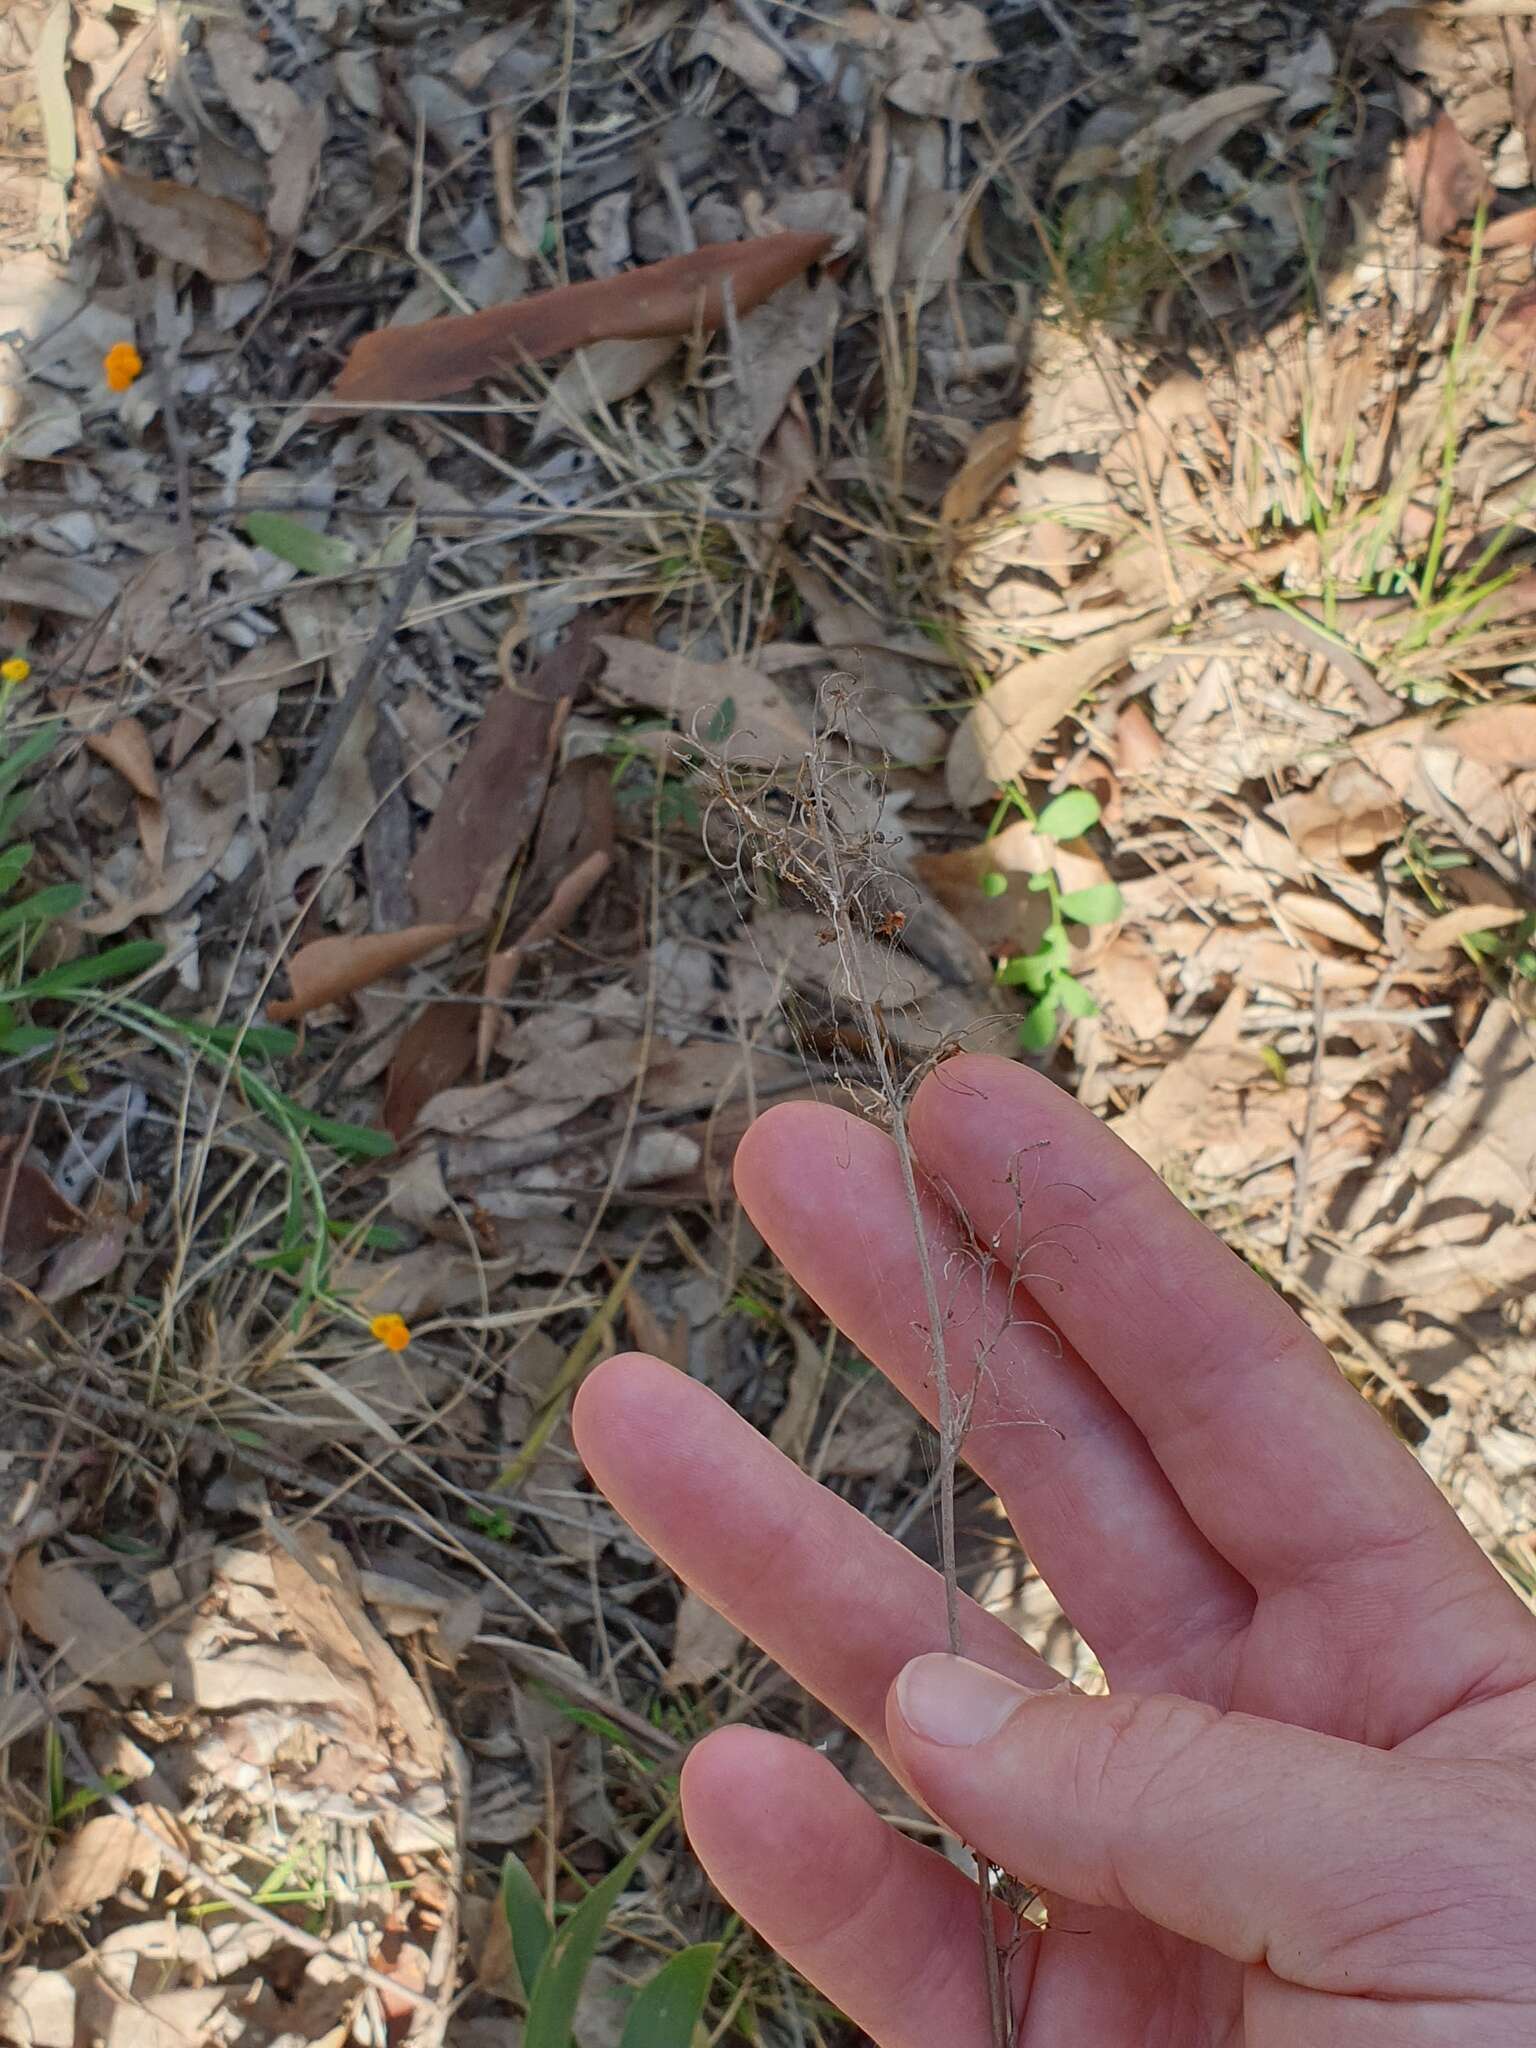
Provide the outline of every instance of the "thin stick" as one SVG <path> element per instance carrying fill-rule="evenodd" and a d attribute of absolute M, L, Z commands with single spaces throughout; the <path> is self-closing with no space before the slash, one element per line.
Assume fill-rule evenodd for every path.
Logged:
<path fill-rule="evenodd" d="M 970 1407 L 957 1399 L 951 1376 L 945 1320 L 928 1240 L 903 1096 L 892 1070 L 886 1038 L 873 1002 L 859 975 L 853 925 L 826 797 L 822 761 L 814 748 L 807 761 L 820 841 L 830 870 L 829 906 L 849 992 L 861 1015 L 872 1051 L 882 1096 L 888 1107 L 912 1229 L 930 1335 L 937 1399 L 939 1448 L 939 1533 L 947 1644 L 950 1655 L 962 1655 L 955 1513 L 955 1474 Z M 976 1854 L 978 1905 L 984 1974 L 987 1986 L 993 2048 L 1009 2048 L 1009 2021 L 995 1921 L 990 1864 Z"/>

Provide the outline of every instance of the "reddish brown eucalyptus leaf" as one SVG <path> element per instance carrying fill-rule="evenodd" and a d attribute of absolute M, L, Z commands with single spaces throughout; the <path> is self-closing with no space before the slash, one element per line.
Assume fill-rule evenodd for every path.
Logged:
<path fill-rule="evenodd" d="M 555 742 L 566 711 L 597 669 L 596 636 L 603 622 L 595 613 L 578 620 L 564 640 L 526 679 L 513 680 L 503 664 L 503 686 L 490 702 L 423 835 L 411 868 L 411 887 L 419 918 L 437 921 L 490 913 L 515 858 L 522 850 L 540 814 L 553 761 Z"/>
<path fill-rule="evenodd" d="M 414 1127 L 423 1108 L 439 1093 L 454 1086 L 470 1069 L 476 1054 L 478 1005 L 469 998 L 458 1002 L 433 1002 L 410 1024 L 396 1051 L 388 1074 L 383 1112 L 384 1127 L 401 1143 Z"/>
<path fill-rule="evenodd" d="M 1440 245 L 1492 195 L 1492 187 L 1479 154 L 1461 133 L 1449 115 L 1440 109 L 1429 123 L 1409 137 L 1403 152 L 1404 174 L 1417 211 L 1421 236 L 1426 244 Z"/>
<path fill-rule="evenodd" d="M 745 316 L 832 248 L 830 235 L 795 231 L 737 243 L 715 244 L 618 275 L 562 286 L 474 314 L 438 318 L 410 326 L 376 330 L 356 342 L 330 395 L 334 400 L 376 405 L 423 402 L 465 390 L 483 378 L 604 340 L 682 336 L 723 323 L 728 288 L 738 315 Z M 340 415 L 322 409 L 313 416 L 320 422 Z"/>
<path fill-rule="evenodd" d="M 599 849 L 586 854 L 557 885 L 548 903 L 517 943 L 494 955 L 487 965 L 484 984 L 485 1006 L 481 1008 L 477 1041 L 477 1065 L 483 1077 L 494 1042 L 498 1011 L 493 1006 L 507 998 L 529 950 L 562 931 L 591 892 L 603 878 L 612 862 L 609 852 Z"/>
<path fill-rule="evenodd" d="M 337 1001 L 411 965 L 476 928 L 474 919 L 425 924 L 390 932 L 330 936 L 301 947 L 288 964 L 292 996 L 268 1003 L 268 1016 L 277 1024 L 292 1021 L 315 1009 Z"/>
<path fill-rule="evenodd" d="M 597 637 L 605 618 L 592 613 L 578 621 L 558 647 L 526 679 L 512 680 L 503 665 L 504 685 L 490 703 L 423 836 L 412 867 L 411 886 L 422 919 L 486 918 L 491 915 L 515 858 L 522 852 L 543 808 L 560 727 L 573 699 L 583 690 L 598 665 Z M 471 1002 L 433 1003 L 410 1025 L 394 1055 L 386 1086 L 384 1121 L 397 1140 L 406 1136 L 426 1103 L 467 1074 L 476 1058 L 479 1012 Z M 551 886 L 539 881 L 546 831 L 541 828 L 539 849 L 520 897 L 537 911 Z"/>

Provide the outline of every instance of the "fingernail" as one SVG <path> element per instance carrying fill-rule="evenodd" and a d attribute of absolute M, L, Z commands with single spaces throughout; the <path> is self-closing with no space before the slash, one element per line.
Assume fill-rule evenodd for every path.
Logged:
<path fill-rule="evenodd" d="M 967 1659 L 934 1653 L 915 1659 L 900 1672 L 896 1688 L 899 1711 L 911 1730 L 920 1737 L 944 1746 L 959 1747 L 981 1743 L 993 1736 L 1016 1709 L 1030 1697 L 1026 1689 Z"/>

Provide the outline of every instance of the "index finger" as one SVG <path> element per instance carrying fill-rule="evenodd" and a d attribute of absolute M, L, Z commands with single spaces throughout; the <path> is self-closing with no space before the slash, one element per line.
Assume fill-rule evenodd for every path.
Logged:
<path fill-rule="evenodd" d="M 964 1054 L 930 1074 L 913 1100 L 908 1129 L 922 1166 L 1035 1298 L 1137 1425 L 1197 1526 L 1258 1591 L 1269 1594 L 1309 1586 L 1339 1614 L 1401 1631 L 1414 1608 L 1413 1634 L 1439 1627 L 1444 1639 L 1432 1646 L 1453 1700 L 1466 1686 L 1469 1653 L 1485 1671 L 1518 1644 L 1530 1651 L 1529 1622 L 1422 1469 L 1342 1376 L 1331 1356 L 1275 1291 L 1190 1213 L 1153 1171 L 1094 1116 L 1039 1075 L 1005 1060 Z"/>

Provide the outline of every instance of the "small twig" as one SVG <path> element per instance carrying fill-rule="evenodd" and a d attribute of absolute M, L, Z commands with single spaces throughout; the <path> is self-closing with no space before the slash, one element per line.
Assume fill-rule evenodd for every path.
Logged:
<path fill-rule="evenodd" d="M 1326 1015 L 1322 969 L 1314 965 L 1312 994 L 1313 1049 L 1303 1130 L 1295 1156 L 1291 1210 L 1285 1254 L 1287 1267 L 1294 1267 L 1300 1257 L 1305 1233 L 1305 1211 L 1312 1157 L 1320 1116 L 1326 1024 Z"/>

